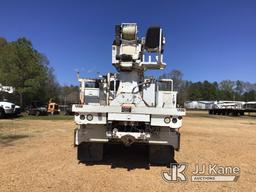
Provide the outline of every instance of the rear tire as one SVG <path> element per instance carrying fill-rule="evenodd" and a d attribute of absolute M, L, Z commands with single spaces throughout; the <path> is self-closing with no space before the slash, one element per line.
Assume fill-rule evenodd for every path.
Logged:
<path fill-rule="evenodd" d="M 77 146 L 77 159 L 82 162 L 86 162 L 101 161 L 103 158 L 103 143 L 95 143 L 83 142 Z"/>
<path fill-rule="evenodd" d="M 163 165 L 170 165 L 170 163 L 174 163 L 175 162 L 174 157 L 174 148 L 172 146 L 166 145 L 150 145 L 149 148 L 149 160 L 150 164 Z"/>

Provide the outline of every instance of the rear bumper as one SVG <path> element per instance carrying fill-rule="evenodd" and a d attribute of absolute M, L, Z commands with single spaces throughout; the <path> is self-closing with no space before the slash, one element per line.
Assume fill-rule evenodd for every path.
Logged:
<path fill-rule="evenodd" d="M 88 126 L 85 128 L 76 128 L 74 132 L 74 145 L 78 145 L 83 142 L 98 142 L 102 143 L 113 142 L 118 142 L 126 144 L 124 145 L 129 145 L 133 143 L 140 143 L 152 145 L 168 145 L 173 146 L 174 149 L 178 151 L 180 147 L 180 133 L 176 131 L 173 131 L 173 129 L 166 128 L 159 128 L 161 129 L 159 133 L 158 134 L 142 133 L 141 133 L 119 132 L 114 134 L 112 133 L 106 132 L 106 128 L 103 127 L 105 126 L 96 125 L 92 125 L 94 126 Z"/>
<path fill-rule="evenodd" d="M 157 126 L 164 127 L 168 126 L 168 127 L 176 129 L 182 127 L 182 117 L 186 113 L 184 109 L 180 108 L 164 108 L 142 107 L 137 107 L 131 108 L 131 112 L 122 112 L 121 106 L 103 106 L 81 105 L 73 105 L 73 111 L 76 112 L 75 119 L 75 123 L 81 125 L 97 124 L 98 125 L 105 125 L 109 122 L 113 122 L 117 121 L 122 122 L 141 122 L 150 123 L 150 126 Z M 88 121 L 87 116 L 93 116 Z"/>
<path fill-rule="evenodd" d="M 182 108 L 168 108 L 148 107 L 134 107 L 133 109 L 132 107 L 130 114 L 134 114 L 151 115 L 162 115 L 181 116 L 185 116 L 186 112 L 186 110 Z M 72 110 L 73 112 L 82 113 L 118 113 L 116 114 L 121 113 L 122 115 L 122 107 L 120 106 L 113 106 L 89 105 L 75 104 L 72 106 Z"/>

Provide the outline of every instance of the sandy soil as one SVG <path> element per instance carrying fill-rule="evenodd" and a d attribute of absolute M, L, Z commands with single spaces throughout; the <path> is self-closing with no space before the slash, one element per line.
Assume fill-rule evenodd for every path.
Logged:
<path fill-rule="evenodd" d="M 126 148 L 120 147 L 115 147 L 106 154 L 103 162 L 97 164 L 87 165 L 80 163 L 76 160 L 76 148 L 73 147 L 73 132 L 74 124 L 72 121 L 62 120 L 55 121 L 45 120 L 24 120 L 20 119 L 12 120 L 0 120 L 0 191 L 40 191 L 89 191 L 168 191 L 255 191 L 256 175 L 256 118 L 240 117 L 231 117 L 209 116 L 201 112 L 193 112 L 184 118 L 184 125 L 181 130 L 181 148 L 180 152 L 176 152 L 175 160 L 179 163 L 184 162 L 189 166 L 186 172 L 188 177 L 188 181 L 184 183 L 169 183 L 164 181 L 161 176 L 161 170 L 168 170 L 168 167 L 156 166 L 148 166 L 148 162 L 145 148 L 135 147 Z M 191 182 L 191 177 L 194 167 L 197 163 L 206 164 L 213 163 L 225 166 L 239 166 L 241 170 L 240 177 L 237 182 Z"/>

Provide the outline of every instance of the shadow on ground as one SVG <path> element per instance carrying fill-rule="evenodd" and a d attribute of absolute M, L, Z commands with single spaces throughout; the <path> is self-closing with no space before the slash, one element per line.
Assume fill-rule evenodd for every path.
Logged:
<path fill-rule="evenodd" d="M 29 135 L 13 134 L 4 135 L 0 134 L 0 145 L 6 146 L 10 146 L 14 145 L 12 143 L 17 140 L 29 137 Z"/>
<path fill-rule="evenodd" d="M 170 167 L 170 165 L 150 164 L 149 161 L 149 146 L 147 145 L 134 144 L 131 146 L 127 147 L 122 144 L 105 144 L 104 147 L 104 156 L 102 161 L 96 162 L 78 162 L 87 165 L 85 166 L 102 165 L 110 165 L 112 169 L 119 168 L 124 168 L 128 170 L 129 171 L 135 169 L 144 169 L 149 170 L 151 165 L 152 166 L 157 166 Z M 171 163 L 176 163 L 178 162 L 174 159 L 173 158 Z"/>

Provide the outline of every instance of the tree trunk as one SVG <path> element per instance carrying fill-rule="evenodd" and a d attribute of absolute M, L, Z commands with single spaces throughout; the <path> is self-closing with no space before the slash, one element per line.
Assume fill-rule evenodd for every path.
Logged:
<path fill-rule="evenodd" d="M 23 107 L 23 94 L 21 93 L 19 93 L 20 99 L 20 103 L 19 101 L 20 107 Z"/>

